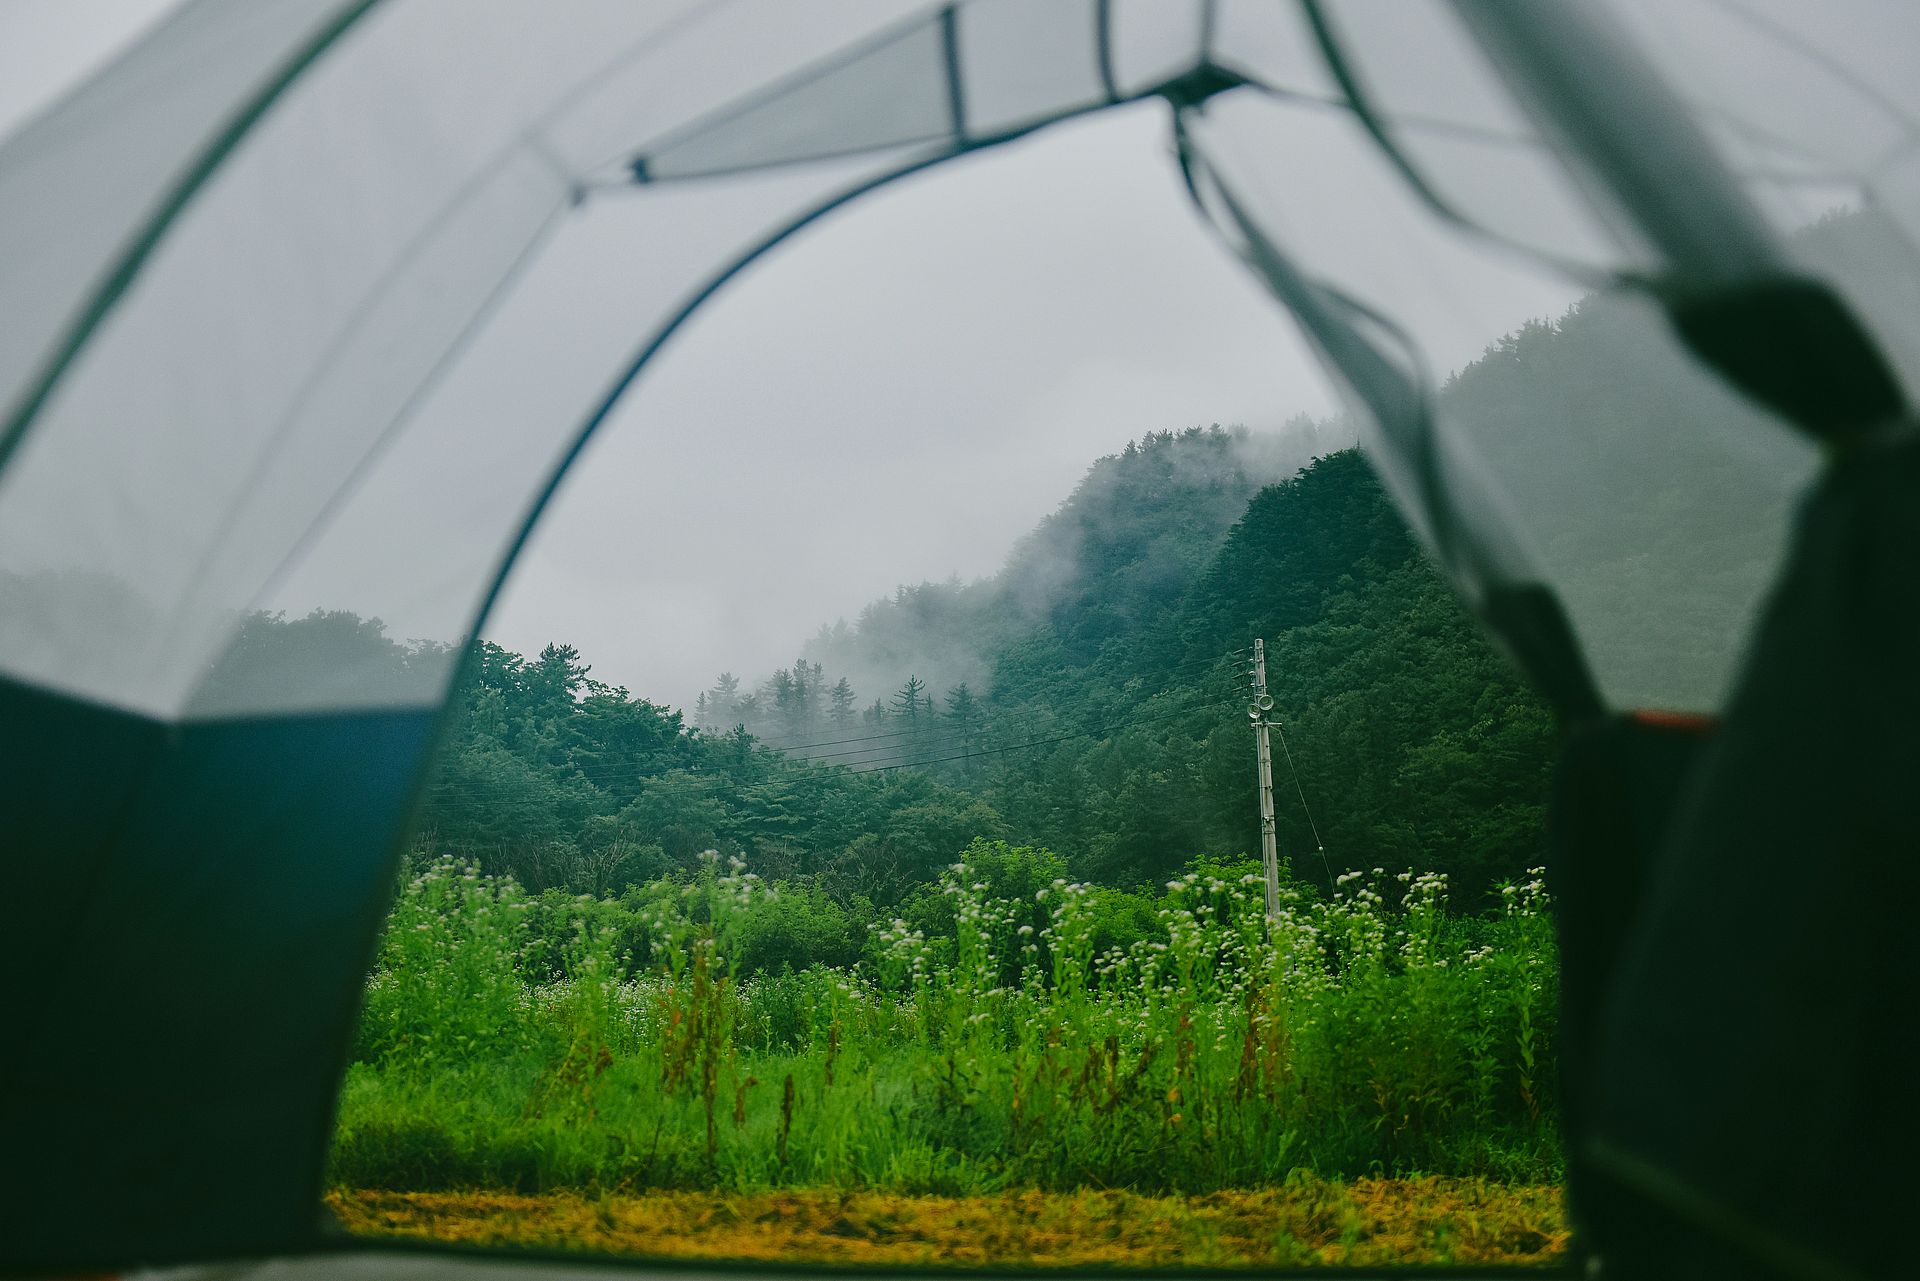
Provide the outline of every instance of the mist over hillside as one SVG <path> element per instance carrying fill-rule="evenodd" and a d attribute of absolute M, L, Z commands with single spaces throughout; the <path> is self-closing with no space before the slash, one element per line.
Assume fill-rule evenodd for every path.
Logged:
<path fill-rule="evenodd" d="M 839 903 L 851 922 L 910 905 L 975 838 L 1049 849 L 1079 878 L 1115 888 L 1156 885 L 1202 856 L 1231 858 L 1259 848 L 1246 668 L 1250 638 L 1264 637 L 1281 727 L 1275 773 L 1281 853 L 1302 883 L 1324 887 L 1345 868 L 1445 871 L 1467 903 L 1540 861 L 1555 726 L 1548 710 L 1492 645 L 1430 563 L 1343 427 L 1297 422 L 1276 437 L 1214 427 L 1155 433 L 1095 463 L 1055 512 L 1022 538 L 998 573 L 978 581 L 912 584 L 795 644 L 796 662 L 772 673 L 726 673 L 684 713 L 594 679 L 590 658 L 561 643 L 525 657 L 482 642 L 459 694 L 421 821 L 422 840 L 538 887 L 597 893 L 681 870 L 710 848 Z M 1489 450 L 1613 695 L 1661 680 L 1702 683 L 1686 662 L 1652 663 L 1675 634 L 1724 646 L 1742 607 L 1764 585 L 1789 483 L 1770 426 L 1750 405 L 1658 350 L 1674 341 L 1632 300 L 1602 300 L 1517 330 L 1436 391 L 1442 423 Z M 352 642 L 355 671 L 425 661 L 372 623 L 322 616 L 255 626 L 248 668 L 263 682 Z M 1780 474 L 1774 501 L 1754 503 L 1753 474 Z M 1662 550 L 1679 529 L 1696 545 Z"/>
<path fill-rule="evenodd" d="M 755 735 L 805 754 L 809 743 L 855 723 L 876 724 L 894 709 L 894 698 L 912 680 L 925 688 L 915 695 L 935 717 L 953 701 L 993 697 L 998 656 L 1025 635 L 1044 628 L 1068 640 L 1070 651 L 1084 661 L 1107 643 L 1158 616 L 1205 568 L 1256 492 L 1297 472 L 1318 455 L 1352 443 L 1350 428 L 1299 416 L 1277 433 L 1218 426 L 1152 433 L 1095 462 L 1061 506 L 1018 542 L 1001 571 L 987 579 L 903 584 L 890 597 L 870 602 L 853 621 L 837 619 L 805 642 L 794 666 L 752 678 L 726 672 L 692 709 L 692 723 L 713 732 L 743 725 Z"/>

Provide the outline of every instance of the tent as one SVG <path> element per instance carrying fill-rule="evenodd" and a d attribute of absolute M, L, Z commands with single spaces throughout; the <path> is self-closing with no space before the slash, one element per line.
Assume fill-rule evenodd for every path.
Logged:
<path fill-rule="evenodd" d="M 25 1271 L 311 1253 L 335 1088 L 409 811 L 459 657 L 560 475 L 673 330 L 744 265 L 805 223 L 895 178 L 1118 102 L 1162 100 L 1192 193 L 1224 242 L 1294 315 L 1351 396 L 1378 470 L 1443 569 L 1560 711 L 1571 733 L 1558 804 L 1574 1186 L 1588 1246 L 1638 1267 L 1863 1276 L 1889 1269 L 1911 1180 L 1914 964 L 1898 933 L 1920 842 L 1903 798 L 1915 753 L 1914 447 L 1906 435 L 1920 360 L 1920 12 L 1896 0 L 1498 3 L 1487 0 L 960 0 L 712 0 L 186 0 L 120 56 L 0 142 L 0 837 L 17 897 L 4 938 L 7 1052 L 0 1060 L 0 1265 Z M 1460 348 L 1499 341 L 1472 306 L 1486 280 L 1537 281 L 1543 298 L 1595 297 L 1646 355 L 1619 375 L 1664 389 L 1637 432 L 1582 438 L 1571 385 L 1566 423 L 1515 424 L 1441 408 L 1434 391 Z M 400 681 L 245 643 L 251 610 L 327 607 L 378 617 L 400 603 L 437 638 Z M 623 315 L 536 369 L 499 335 L 604 236 L 651 246 L 644 272 L 602 284 Z M 523 430 L 482 440 L 462 430 L 476 403 L 508 412 Z"/>

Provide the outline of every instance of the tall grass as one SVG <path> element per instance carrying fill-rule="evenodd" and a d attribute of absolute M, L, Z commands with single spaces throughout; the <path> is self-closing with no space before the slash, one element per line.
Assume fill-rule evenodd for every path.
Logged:
<path fill-rule="evenodd" d="M 1276 1184 L 1298 1169 L 1323 1175 L 1439 1173 L 1541 1181 L 1559 1175 L 1552 1066 L 1554 949 L 1539 879 L 1508 888 L 1502 911 L 1486 919 L 1450 916 L 1443 877 L 1349 872 L 1327 896 L 1289 885 L 1269 936 L 1257 875 L 1244 865 L 1201 864 L 1154 896 L 1152 927 L 1127 944 L 1098 947 L 1106 891 L 1060 878 L 1016 898 L 977 871 L 1022 853 L 977 843 L 942 879 L 941 929 L 881 921 L 857 965 L 745 976 L 738 966 L 744 926 L 781 892 L 714 856 L 688 881 L 661 880 L 617 900 L 567 900 L 558 915 L 506 882 L 444 860 L 424 869 L 403 888 L 372 980 L 336 1135 L 332 1175 L 343 1185 L 424 1190 L 477 1185 L 521 1190 L 828 1186 L 961 1194 L 1023 1187 L 1195 1192 Z"/>

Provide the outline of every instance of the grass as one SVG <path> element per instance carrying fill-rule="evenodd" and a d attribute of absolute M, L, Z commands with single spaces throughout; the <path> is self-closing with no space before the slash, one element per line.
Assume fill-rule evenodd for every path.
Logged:
<path fill-rule="evenodd" d="M 1568 1243 L 1558 1188 L 1514 1188 L 1459 1179 L 1363 1180 L 1348 1185 L 1298 1177 L 1279 1189 L 1157 1197 L 1122 1191 L 1011 1192 L 969 1197 L 916 1197 L 871 1191 L 785 1190 L 750 1193 L 673 1192 L 642 1195 L 334 1192 L 328 1203 L 344 1226 L 356 1233 L 481 1246 L 587 1251 L 668 1258 L 850 1266 L 1217 1268 L 1431 1264 L 1537 1264 L 1554 1262 Z"/>
<path fill-rule="evenodd" d="M 1563 1245 L 1552 1065 L 1554 953 L 1539 882 L 1509 888 L 1502 911 L 1482 919 L 1450 916 L 1442 877 L 1349 873 L 1328 896 L 1290 885 L 1269 935 L 1257 879 L 1244 865 L 1201 864 L 1156 895 L 1147 929 L 1104 946 L 1103 891 L 1056 876 L 1053 855 L 975 843 L 919 915 L 882 923 L 857 965 L 748 975 L 736 963 L 754 919 L 783 893 L 714 858 L 695 877 L 643 886 L 618 899 L 531 901 L 511 882 L 440 861 L 404 887 L 373 979 L 331 1157 L 335 1208 L 351 1227 L 459 1239 L 787 1261 L 1019 1263 L 1514 1261 L 1548 1256 Z"/>

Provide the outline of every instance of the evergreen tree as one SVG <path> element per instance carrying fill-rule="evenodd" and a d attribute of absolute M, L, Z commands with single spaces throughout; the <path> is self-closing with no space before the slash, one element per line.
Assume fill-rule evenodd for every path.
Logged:
<path fill-rule="evenodd" d="M 779 669 L 761 689 L 763 704 L 772 715 L 772 732 L 781 742 L 792 743 L 801 740 L 804 736 L 800 713 L 800 688 L 793 673 L 785 669 Z"/>
<path fill-rule="evenodd" d="M 918 726 L 928 715 L 930 711 L 928 700 L 925 695 L 926 683 L 914 675 L 910 675 L 903 687 L 892 696 L 891 707 L 893 715 L 909 722 L 910 726 Z"/>
<path fill-rule="evenodd" d="M 831 721 L 836 730 L 842 730 L 850 727 L 856 719 L 855 705 L 857 696 L 846 677 L 841 677 L 833 686 L 829 695 Z"/>
<path fill-rule="evenodd" d="M 953 733 L 947 745 L 953 750 L 949 754 L 966 756 L 959 763 L 963 774 L 971 778 L 976 772 L 976 762 L 971 755 L 976 749 L 975 729 L 978 717 L 978 706 L 967 682 L 962 682 L 948 691 L 944 719 Z"/>
<path fill-rule="evenodd" d="M 708 718 L 704 723 L 708 728 L 724 731 L 733 727 L 739 720 L 737 705 L 739 696 L 740 679 L 730 672 L 723 672 L 708 695 L 706 703 Z"/>

